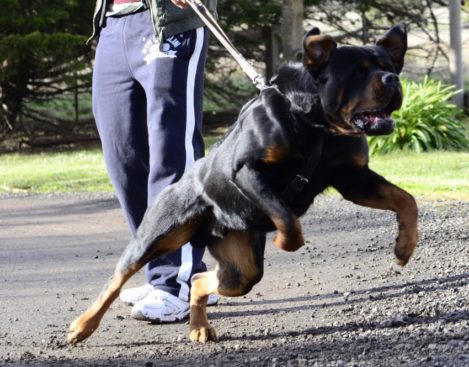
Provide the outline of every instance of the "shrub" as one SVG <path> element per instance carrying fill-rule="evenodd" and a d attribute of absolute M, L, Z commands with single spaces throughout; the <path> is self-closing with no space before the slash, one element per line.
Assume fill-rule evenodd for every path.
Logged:
<path fill-rule="evenodd" d="M 396 111 L 392 115 L 396 124 L 394 132 L 386 136 L 377 136 L 369 138 L 370 151 L 372 154 L 379 153 L 386 153 L 398 150 L 410 150 L 418 152 L 436 150 L 463 150 L 469 148 L 469 141 L 466 129 L 461 120 L 463 111 L 448 100 L 457 92 L 454 86 L 445 85 L 439 81 L 426 78 L 420 83 L 403 80 L 402 85 L 404 96 L 403 104 L 400 110 Z"/>

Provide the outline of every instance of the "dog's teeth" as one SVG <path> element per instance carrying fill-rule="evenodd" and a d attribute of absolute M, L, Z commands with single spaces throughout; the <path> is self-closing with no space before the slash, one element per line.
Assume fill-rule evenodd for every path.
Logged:
<path fill-rule="evenodd" d="M 355 124 L 358 128 L 363 129 L 365 124 L 363 120 L 360 118 L 359 118 L 355 120 Z"/>

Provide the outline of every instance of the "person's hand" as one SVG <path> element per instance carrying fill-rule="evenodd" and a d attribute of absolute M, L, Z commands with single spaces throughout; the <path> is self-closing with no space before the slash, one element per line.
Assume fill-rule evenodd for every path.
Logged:
<path fill-rule="evenodd" d="M 185 1 L 187 0 L 171 0 L 173 4 L 179 7 L 180 8 L 184 9 L 189 7 L 189 4 Z"/>

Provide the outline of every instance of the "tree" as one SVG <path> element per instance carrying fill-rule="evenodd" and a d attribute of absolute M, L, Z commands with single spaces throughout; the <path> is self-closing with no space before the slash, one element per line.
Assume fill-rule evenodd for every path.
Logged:
<path fill-rule="evenodd" d="M 302 40 L 304 33 L 303 25 L 304 15 L 304 0 L 283 0 L 282 15 L 282 40 L 284 59 L 290 59 L 294 58 L 296 52 L 300 50 L 302 46 Z"/>
<path fill-rule="evenodd" d="M 265 66 L 270 64 L 269 58 L 272 54 L 274 31 L 280 24 L 282 8 L 281 0 L 237 0 L 233 1 L 218 1 L 219 23 L 238 50 L 259 69 L 265 71 Z M 229 111 L 235 113 L 243 103 L 256 93 L 255 89 L 239 69 L 238 65 L 231 59 L 227 52 L 213 37 L 210 46 L 208 61 L 208 73 L 206 81 L 205 97 L 206 110 L 224 112 Z M 233 116 L 228 117 L 228 121 L 223 115 L 224 122 L 232 122 Z"/>
<path fill-rule="evenodd" d="M 464 103 L 464 92 L 462 91 L 464 87 L 464 69 L 462 52 L 461 27 L 461 4 L 460 0 L 450 0 L 449 3 L 450 25 L 450 44 L 451 48 L 450 67 L 451 78 L 453 83 L 459 92 L 454 95 L 453 100 L 459 107 L 463 107 Z"/>
<path fill-rule="evenodd" d="M 0 133 L 6 130 L 27 129 L 25 121 L 34 121 L 33 130 L 39 121 L 61 130 L 69 128 L 61 119 L 38 108 L 38 103 L 73 93 L 89 93 L 92 54 L 87 57 L 83 43 L 91 32 L 91 18 L 94 2 L 75 0 L 3 0 L 0 15 Z M 324 31 L 331 32 L 339 43 L 373 43 L 392 23 L 403 22 L 409 24 L 412 31 L 418 30 L 426 37 L 427 43 L 422 41 L 420 47 L 409 50 L 408 55 L 418 55 L 415 60 L 426 62 L 424 73 L 432 73 L 438 58 L 447 56 L 440 37 L 438 17 L 435 7 L 447 5 L 447 0 L 366 0 L 360 1 L 328 0 L 232 0 L 219 2 L 220 24 L 237 48 L 259 70 L 265 73 L 267 81 L 275 72 L 279 63 L 292 59 L 301 46 L 303 27 L 318 26 Z M 238 111 L 240 106 L 257 92 L 226 51 L 216 40 L 212 38 L 208 59 L 206 91 L 206 111 Z"/>
<path fill-rule="evenodd" d="M 30 117 L 40 121 L 41 115 L 32 104 L 53 98 L 73 89 L 83 89 L 89 85 L 89 62 L 86 58 L 84 43 L 91 30 L 92 2 L 82 2 L 78 0 L 3 0 L 0 18 L 0 125 L 1 131 L 18 129 L 20 122 L 20 116 Z"/>
<path fill-rule="evenodd" d="M 306 8 L 306 17 L 309 23 L 317 25 L 321 24 L 333 29 L 334 36 L 339 42 L 348 43 L 368 43 L 373 42 L 387 29 L 392 25 L 401 22 L 406 23 L 414 34 L 418 32 L 421 36 L 421 42 L 408 51 L 407 55 L 422 63 L 419 67 L 422 74 L 429 74 L 434 71 L 438 58 L 443 57 L 447 62 L 448 56 L 440 35 L 439 20 L 435 10 L 439 7 L 447 7 L 447 0 L 396 0 L 392 1 L 378 0 L 349 1 L 343 0 L 330 0 L 328 1 L 318 1 L 312 6 Z"/>

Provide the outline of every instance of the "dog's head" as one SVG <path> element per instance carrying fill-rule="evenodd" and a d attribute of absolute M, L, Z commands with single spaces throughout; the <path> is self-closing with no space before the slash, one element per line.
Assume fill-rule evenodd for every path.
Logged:
<path fill-rule="evenodd" d="M 398 75 L 402 69 L 407 48 L 407 34 L 405 25 L 396 25 L 377 41 L 376 45 L 366 46 L 344 46 L 338 47 L 333 39 L 329 36 L 320 34 L 319 29 L 314 28 L 305 35 L 304 42 L 304 50 L 303 63 L 306 69 L 312 76 L 317 84 L 323 109 L 333 129 L 340 133 L 347 134 L 358 134 L 377 135 L 391 133 L 394 127 L 394 123 L 390 115 L 395 110 L 399 109 L 402 103 L 402 91 Z"/>

